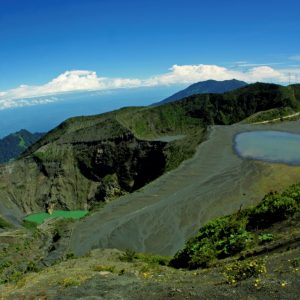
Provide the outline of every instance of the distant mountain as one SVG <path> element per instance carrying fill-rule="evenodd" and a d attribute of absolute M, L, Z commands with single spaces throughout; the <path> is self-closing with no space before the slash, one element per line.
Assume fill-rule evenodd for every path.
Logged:
<path fill-rule="evenodd" d="M 213 80 L 209 80 L 201 82 L 196 83 L 191 85 L 185 89 L 176 93 L 173 95 L 165 99 L 160 102 L 153 104 L 155 105 L 159 105 L 164 104 L 182 99 L 189 96 L 196 94 L 215 93 L 222 94 L 222 93 L 230 91 L 246 86 L 248 84 L 245 82 L 234 79 L 230 80 L 220 81 Z"/>
<path fill-rule="evenodd" d="M 44 134 L 45 133 L 31 133 L 28 131 L 24 129 L 21 130 L 15 133 L 9 135 L 0 140 L 0 163 L 4 163 L 7 162 L 12 159 L 17 157 L 26 149 L 32 144 L 34 143 L 41 138 Z"/>

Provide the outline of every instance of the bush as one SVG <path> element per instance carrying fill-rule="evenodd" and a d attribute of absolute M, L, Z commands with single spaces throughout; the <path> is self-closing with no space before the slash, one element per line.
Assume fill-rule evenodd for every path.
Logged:
<path fill-rule="evenodd" d="M 214 246 L 210 243 L 203 243 L 202 247 L 197 251 L 196 250 L 190 258 L 190 260 L 188 263 L 188 268 L 191 269 L 195 269 L 201 267 L 208 267 L 209 263 L 215 259 L 216 257 L 216 250 Z"/>
<path fill-rule="evenodd" d="M 298 207 L 296 200 L 283 194 L 281 195 L 277 193 L 272 192 L 265 196 L 261 203 L 250 211 L 248 215 L 249 221 L 248 228 L 264 228 L 268 227 L 276 222 L 284 220 L 291 216 L 297 211 Z"/>
<path fill-rule="evenodd" d="M 258 238 L 259 238 L 259 242 L 262 244 L 266 244 L 265 243 L 273 241 L 274 237 L 273 238 L 273 234 L 267 233 L 263 233 L 261 234 L 260 234 Z"/>
<path fill-rule="evenodd" d="M 184 249 L 176 253 L 174 257 L 168 265 L 178 268 L 186 268 L 193 269 L 201 267 L 208 267 L 213 260 L 225 258 L 239 253 L 255 244 L 255 233 L 254 229 L 261 228 L 265 228 L 279 221 L 285 220 L 299 211 L 300 197 L 300 184 L 292 186 L 281 194 L 272 192 L 266 195 L 260 203 L 255 207 L 244 210 L 232 215 L 218 218 L 209 222 L 199 230 L 198 234 L 187 242 Z M 263 233 L 258 237 L 259 243 L 265 243 L 273 240 L 273 234 Z"/>
<path fill-rule="evenodd" d="M 267 272 L 267 270 L 265 264 L 262 260 L 252 260 L 248 261 L 239 261 L 229 264 L 224 267 L 223 274 L 225 277 L 228 283 L 233 284 L 237 283 L 236 282 L 244 280 L 253 277 L 257 277 L 262 274 Z"/>
<path fill-rule="evenodd" d="M 39 267 L 37 266 L 36 262 L 32 261 L 29 261 L 27 266 L 26 269 L 25 273 L 30 272 L 37 272 L 39 271 Z"/>
<path fill-rule="evenodd" d="M 208 267 L 213 260 L 217 258 L 224 258 L 235 254 L 247 248 L 252 241 L 252 234 L 246 230 L 247 219 L 238 215 L 234 215 L 230 217 L 222 217 L 212 221 L 200 229 L 199 233 L 196 237 L 189 240 L 184 249 L 176 254 L 174 258 L 170 261 L 170 265 L 177 268 L 186 268 L 193 269 L 201 267 Z"/>
<path fill-rule="evenodd" d="M 295 184 L 291 186 L 286 190 L 282 193 L 282 196 L 289 197 L 293 199 L 297 202 L 298 206 L 300 203 L 300 184 Z"/>
<path fill-rule="evenodd" d="M 136 253 L 134 250 L 126 249 L 124 253 L 123 254 L 119 256 L 119 259 L 124 262 L 132 262 L 133 260 L 137 258 L 137 254 Z"/>
<path fill-rule="evenodd" d="M 71 259 L 75 259 L 76 257 L 76 255 L 72 252 L 68 252 L 67 254 L 66 252 L 65 259 L 67 260 Z"/>

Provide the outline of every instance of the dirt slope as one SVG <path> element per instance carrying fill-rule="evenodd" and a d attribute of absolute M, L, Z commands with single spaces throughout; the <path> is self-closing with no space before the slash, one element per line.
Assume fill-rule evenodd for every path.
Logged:
<path fill-rule="evenodd" d="M 245 207 L 258 202 L 262 196 L 274 188 L 281 190 L 289 185 L 300 181 L 300 167 L 243 160 L 238 157 L 232 150 L 232 144 L 233 138 L 236 133 L 244 130 L 259 129 L 287 130 L 300 133 L 300 122 L 291 122 L 272 125 L 241 125 L 212 127 L 209 139 L 200 145 L 195 156 L 190 160 L 186 161 L 177 169 L 164 175 L 140 190 L 130 195 L 117 199 L 99 211 L 79 222 L 74 229 L 69 244 L 70 250 L 79 255 L 86 253 L 91 249 L 101 247 L 106 248 L 133 249 L 137 251 L 170 255 L 174 254 L 177 250 L 183 247 L 185 241 L 191 236 L 195 234 L 198 228 L 213 217 L 231 213 L 237 210 L 241 205 Z"/>

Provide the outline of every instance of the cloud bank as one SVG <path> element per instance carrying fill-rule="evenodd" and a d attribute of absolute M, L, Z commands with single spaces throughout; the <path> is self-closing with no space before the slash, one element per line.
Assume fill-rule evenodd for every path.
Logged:
<path fill-rule="evenodd" d="M 259 81 L 265 82 L 288 83 L 291 79 L 290 73 L 293 72 L 295 78 L 300 75 L 300 69 L 279 69 L 277 70 L 269 66 L 257 66 L 243 70 L 232 69 L 216 65 L 208 65 L 201 64 L 197 65 L 173 65 L 167 73 L 154 76 L 145 79 L 131 78 L 111 78 L 98 76 L 95 71 L 81 70 L 66 71 L 46 84 L 37 86 L 21 85 L 17 88 L 4 91 L 0 91 L 0 110 L 10 108 L 53 102 L 59 100 L 54 95 L 68 92 L 85 91 L 101 91 L 125 88 L 152 87 L 178 84 L 189 84 L 210 79 L 220 80 L 237 79 L 245 81 L 250 83 Z"/>

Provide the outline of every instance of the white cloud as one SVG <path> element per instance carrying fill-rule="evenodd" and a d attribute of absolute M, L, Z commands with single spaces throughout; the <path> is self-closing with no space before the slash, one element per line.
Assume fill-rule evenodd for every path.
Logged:
<path fill-rule="evenodd" d="M 257 82 L 255 81 L 269 82 L 288 83 L 290 78 L 289 73 L 300 74 L 300 69 L 275 69 L 269 66 L 257 66 L 242 70 L 215 65 L 208 65 L 201 64 L 197 65 L 173 65 L 169 70 L 169 72 L 144 79 L 130 78 L 117 78 L 99 77 L 94 71 L 80 70 L 66 71 L 46 84 L 37 86 L 20 85 L 19 87 L 5 91 L 0 91 L 0 109 L 4 109 L 16 107 L 40 104 L 56 101 L 59 98 L 47 97 L 53 95 L 67 92 L 86 91 L 105 91 L 122 88 L 152 87 L 179 84 L 191 84 L 196 82 L 210 79 L 221 80 L 236 79 L 243 80 L 247 82 Z M 48 96 L 45 98 L 39 98 L 37 97 Z"/>
<path fill-rule="evenodd" d="M 174 65 L 170 70 L 170 72 L 165 74 L 153 77 L 147 80 L 148 85 L 168 85 L 182 83 L 187 84 L 210 79 L 221 80 L 237 79 L 242 80 L 249 82 L 264 81 L 287 82 L 287 78 L 285 74 L 268 66 L 262 66 L 251 68 L 245 71 L 242 71 L 234 69 L 229 69 L 221 66 L 213 65 Z"/>

